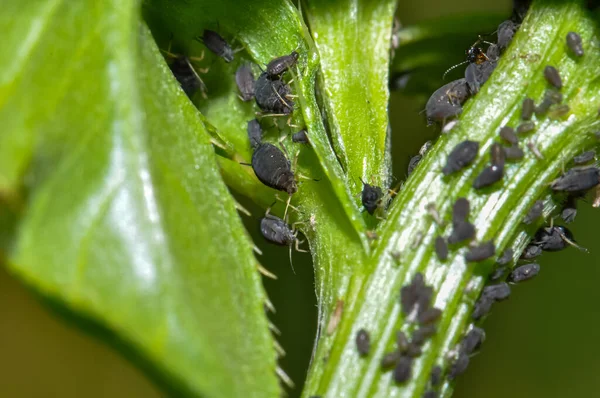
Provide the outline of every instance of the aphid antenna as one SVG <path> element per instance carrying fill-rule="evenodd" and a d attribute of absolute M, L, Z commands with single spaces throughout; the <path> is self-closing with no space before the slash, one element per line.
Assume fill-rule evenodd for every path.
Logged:
<path fill-rule="evenodd" d="M 453 66 L 446 70 L 443 75 L 443 80 L 445 80 L 445 76 L 451 71 L 456 68 L 467 63 L 469 63 L 469 61 L 467 60 Z"/>
<path fill-rule="evenodd" d="M 575 242 L 568 238 L 564 233 L 560 232 L 559 233 L 561 239 L 571 246 L 572 246 L 583 252 L 589 253 L 589 250 L 579 245 Z"/>
<path fill-rule="evenodd" d="M 293 266 L 292 255 L 292 245 L 290 245 L 289 248 L 289 255 L 290 265 L 292 270 L 294 274 L 295 275 L 296 275 L 295 270 Z M 296 245 L 298 241 L 296 238 Z"/>

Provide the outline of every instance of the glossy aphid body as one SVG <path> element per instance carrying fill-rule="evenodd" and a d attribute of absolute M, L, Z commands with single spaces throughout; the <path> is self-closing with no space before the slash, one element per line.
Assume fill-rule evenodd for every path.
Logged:
<path fill-rule="evenodd" d="M 508 280 L 513 283 L 517 283 L 525 281 L 531 279 L 537 275 L 540 270 L 540 266 L 535 263 L 530 263 L 518 267 L 513 270 L 509 275 Z"/>
<path fill-rule="evenodd" d="M 580 57 L 584 55 L 584 51 L 582 41 L 580 35 L 574 32 L 569 32 L 566 37 L 566 41 L 567 45 L 572 52 L 578 57 Z"/>
<path fill-rule="evenodd" d="M 356 334 L 355 341 L 359 355 L 363 357 L 368 356 L 371 347 L 370 336 L 368 332 L 364 329 L 360 329 Z"/>
<path fill-rule="evenodd" d="M 279 79 L 275 80 L 271 80 L 266 72 L 263 72 L 255 82 L 255 99 L 257 104 L 261 110 L 277 114 L 286 115 L 293 113 L 294 103 L 289 97 L 291 90 L 288 84 Z"/>
<path fill-rule="evenodd" d="M 518 138 L 515 133 L 514 129 L 508 126 L 505 126 L 500 129 L 499 133 L 500 137 L 511 144 L 518 144 Z"/>
<path fill-rule="evenodd" d="M 526 121 L 531 119 L 532 116 L 535 108 L 535 105 L 534 100 L 528 97 L 523 100 L 522 106 L 521 119 Z"/>
<path fill-rule="evenodd" d="M 570 193 L 579 192 L 584 192 L 600 184 L 600 169 L 594 166 L 587 167 L 577 167 L 570 169 L 564 174 L 550 183 L 550 187 L 555 191 L 572 192 Z"/>
<path fill-rule="evenodd" d="M 437 256 L 440 261 L 444 261 L 447 259 L 448 255 L 448 246 L 445 239 L 441 236 L 437 236 L 435 240 L 435 251 Z"/>
<path fill-rule="evenodd" d="M 174 58 L 174 59 L 169 65 L 170 69 L 182 88 L 186 95 L 191 99 L 196 92 L 200 89 L 205 90 L 205 85 L 194 68 L 190 60 L 187 56 L 179 55 Z"/>
<path fill-rule="evenodd" d="M 541 217 L 544 207 L 544 202 L 541 200 L 537 200 L 531 208 L 525 217 L 523 221 L 523 223 L 529 225 L 540 217 Z"/>
<path fill-rule="evenodd" d="M 478 142 L 466 140 L 455 146 L 448 156 L 446 163 L 442 170 L 443 175 L 449 175 L 458 171 L 459 171 L 473 163 L 478 153 L 479 148 L 479 144 Z"/>
<path fill-rule="evenodd" d="M 272 60 L 268 63 L 266 68 L 266 72 L 270 79 L 279 79 L 281 75 L 296 64 L 299 58 L 299 52 L 293 51 L 288 55 L 281 56 Z"/>
<path fill-rule="evenodd" d="M 294 174 L 291 168 L 291 164 L 282 151 L 275 146 L 269 143 L 261 143 L 253 152 L 251 165 L 257 178 L 265 185 L 278 190 L 286 192 L 292 196 L 297 190 L 297 186 Z"/>
<path fill-rule="evenodd" d="M 490 240 L 479 244 L 479 245 L 472 247 L 465 255 L 465 260 L 468 262 L 479 262 L 487 259 L 495 255 L 495 246 L 494 242 Z"/>
<path fill-rule="evenodd" d="M 362 204 L 365 209 L 369 214 L 373 215 L 376 209 L 381 205 L 383 196 L 383 192 L 381 188 L 377 186 L 371 185 L 367 183 L 363 182 L 363 189 L 361 194 L 361 198 Z"/>
<path fill-rule="evenodd" d="M 292 141 L 295 143 L 308 144 L 309 142 L 308 136 L 306 130 L 300 130 L 292 135 Z"/>
<path fill-rule="evenodd" d="M 558 71 L 555 67 L 551 66 L 546 66 L 544 69 L 544 76 L 548 83 L 557 88 L 557 89 L 561 89 L 563 85 L 562 80 Z"/>
<path fill-rule="evenodd" d="M 427 101 L 425 110 L 428 123 L 439 122 L 445 122 L 446 120 L 456 116 L 462 112 L 462 106 L 471 95 L 467 83 L 466 79 L 462 78 L 451 82 L 443 86 L 434 92 Z"/>
<path fill-rule="evenodd" d="M 292 246 L 297 240 L 296 233 L 283 219 L 267 213 L 261 220 L 260 227 L 261 233 L 265 239 L 272 243 L 283 246 Z"/>
<path fill-rule="evenodd" d="M 262 128 L 258 120 L 254 119 L 247 123 L 247 132 L 251 147 L 255 150 L 261 145 L 263 132 Z"/>
<path fill-rule="evenodd" d="M 476 189 L 481 189 L 489 186 L 503 179 L 505 162 L 505 152 L 499 144 L 495 143 L 490 148 L 490 156 L 491 164 L 482 170 L 473 183 L 473 187 Z"/>
<path fill-rule="evenodd" d="M 205 29 L 202 36 L 197 37 L 196 39 L 201 42 L 212 52 L 218 56 L 222 58 L 228 63 L 233 61 L 234 57 L 234 53 L 232 49 L 225 39 L 220 35 L 216 32 L 211 30 Z"/>

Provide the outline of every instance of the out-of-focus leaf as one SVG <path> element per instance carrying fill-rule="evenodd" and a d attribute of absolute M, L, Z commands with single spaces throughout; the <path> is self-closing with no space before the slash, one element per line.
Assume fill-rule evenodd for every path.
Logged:
<path fill-rule="evenodd" d="M 5 48 L 20 55 L 10 63 L 3 62 L 0 120 L 2 151 L 24 148 L 29 152 L 0 167 L 5 185 L 13 184 L 29 164 L 26 182 L 28 202 L 9 261 L 11 269 L 37 291 L 108 328 L 185 395 L 209 397 L 234 396 L 278 396 L 275 353 L 263 308 L 265 299 L 250 244 L 235 210 L 235 205 L 220 178 L 208 136 L 198 114 L 174 80 L 146 27 L 140 27 L 138 1 L 25 2 L 2 8 L 1 27 L 11 34 L 3 40 Z M 21 24 L 22 29 L 14 29 L 13 23 Z"/>

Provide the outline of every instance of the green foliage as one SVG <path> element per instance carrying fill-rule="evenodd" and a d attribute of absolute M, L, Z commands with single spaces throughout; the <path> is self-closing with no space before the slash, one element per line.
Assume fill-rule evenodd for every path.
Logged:
<path fill-rule="evenodd" d="M 400 191 L 383 221 L 360 211 L 361 179 L 388 188 L 391 179 L 390 138 L 388 126 L 388 72 L 416 73 L 416 83 L 404 92 L 422 95 L 430 91 L 424 72 L 439 75 L 440 60 L 449 60 L 447 35 L 471 44 L 476 33 L 493 30 L 499 19 L 493 16 L 465 16 L 402 29 L 396 60 L 391 63 L 389 50 L 395 1 L 308 1 L 302 11 L 287 1 L 166 1 L 45 2 L 29 0 L 23 4 L 3 3 L 0 24 L 6 33 L 0 77 L 0 191 L 2 203 L 0 244 L 8 267 L 39 294 L 111 331 L 176 393 L 193 396 L 278 396 L 277 374 L 286 381 L 285 373 L 276 367 L 274 345 L 263 308 L 269 303 L 263 291 L 251 245 L 225 184 L 266 210 L 279 197 L 272 212 L 282 215 L 285 196 L 260 184 L 247 164 L 252 159 L 245 124 L 256 116 L 257 106 L 239 101 L 233 76 L 240 63 L 256 63 L 255 73 L 273 58 L 297 50 L 302 56 L 292 71 L 296 108 L 290 121 L 263 118 L 267 141 L 275 143 L 281 136 L 306 127 L 311 146 L 282 141 L 302 176 L 291 216 L 308 239 L 314 264 L 319 311 L 317 345 L 303 395 L 418 397 L 425 391 L 432 365 L 450 366 L 450 352 L 470 322 L 470 312 L 494 261 L 468 265 L 464 260 L 465 247 L 454 248 L 443 264 L 433 254 L 434 237 L 450 232 L 450 225 L 436 225 L 425 206 L 432 202 L 444 219 L 448 219 L 453 201 L 462 195 L 470 200 L 478 242 L 494 238 L 498 253 L 506 247 L 522 248 L 536 229 L 519 223 L 535 200 L 548 196 L 548 184 L 573 155 L 594 144 L 600 88 L 600 49 L 590 45 L 582 59 L 571 58 L 563 42 L 567 31 L 578 31 L 586 43 L 597 42 L 597 26 L 579 4 L 537 1 L 490 80 L 465 107 L 456 128 L 441 137 Z M 537 117 L 536 130 L 525 139 L 540 149 L 542 160 L 529 151 L 523 161 L 507 166 L 503 183 L 476 193 L 470 185 L 489 160 L 488 151 L 502 125 L 517 126 L 524 96 L 540 100 L 547 85 L 541 72 L 547 63 L 559 67 L 564 83 L 564 101 L 572 110 L 565 118 Z M 414 364 L 412 381 L 398 386 L 378 365 L 383 354 L 392 348 L 396 329 L 411 332 L 414 327 L 399 311 L 398 290 L 419 270 L 436 292 L 435 305 L 444 311 L 437 333 Z M 188 101 L 167 67 L 174 53 L 196 57 L 207 92 Z M 480 155 L 473 166 L 458 176 L 443 178 L 438 171 L 452 147 L 466 138 L 481 142 Z M 194 39 L 205 29 L 217 30 L 237 49 L 234 62 L 226 64 Z M 368 327 L 374 343 L 368 358 L 358 357 L 353 337 L 361 327 Z M 330 322 L 343 302 L 340 323 Z M 453 386 L 446 381 L 441 392 L 449 396 Z"/>

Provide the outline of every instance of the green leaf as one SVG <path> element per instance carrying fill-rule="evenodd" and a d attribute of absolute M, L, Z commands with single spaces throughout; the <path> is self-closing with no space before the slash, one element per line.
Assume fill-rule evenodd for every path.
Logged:
<path fill-rule="evenodd" d="M 250 243 L 235 211 L 235 204 L 220 178 L 210 140 L 199 115 L 175 81 L 145 26 L 140 26 L 137 1 L 30 2 L 3 10 L 1 27 L 11 35 L 4 40 L 8 48 L 28 48 L 28 56 L 18 57 L 18 64 L 3 69 L 3 105 L 0 115 L 2 148 L 27 148 L 18 168 L 0 167 L 4 182 L 13 184 L 27 165 L 27 207 L 9 261 L 10 268 L 39 293 L 111 330 L 181 394 L 193 396 L 277 396 L 276 357 L 263 307 L 266 301 Z M 10 29 L 12 16 L 24 23 L 21 29 Z"/>
<path fill-rule="evenodd" d="M 362 191 L 361 179 L 379 186 L 389 186 L 391 160 L 389 151 L 387 110 L 389 97 L 388 78 L 392 22 L 396 1 L 317 0 L 309 2 L 307 11 L 310 28 L 321 58 L 320 88 L 335 149 L 349 177 L 347 182 L 354 194 Z"/>

